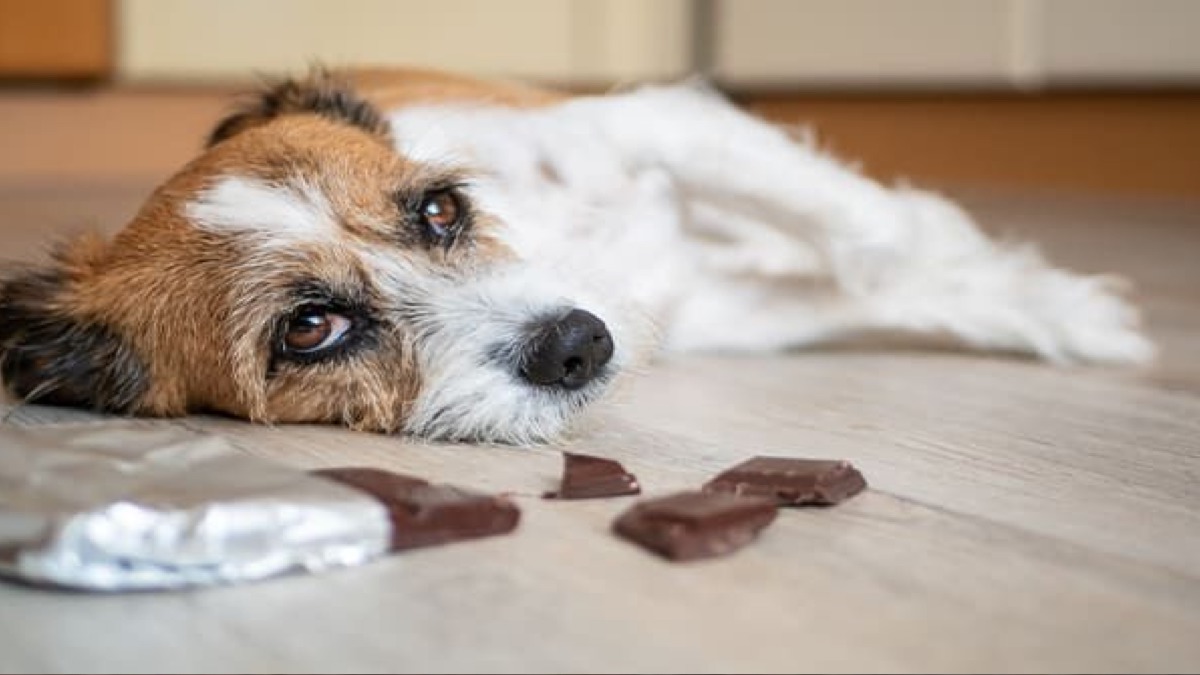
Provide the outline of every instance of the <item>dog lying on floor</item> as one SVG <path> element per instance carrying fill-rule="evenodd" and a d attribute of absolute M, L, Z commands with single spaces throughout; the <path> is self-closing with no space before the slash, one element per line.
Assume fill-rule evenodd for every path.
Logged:
<path fill-rule="evenodd" d="M 216 411 L 264 422 L 336 422 L 362 429 L 448 439 L 532 443 L 555 437 L 622 372 L 660 349 L 765 352 L 877 331 L 953 337 L 969 347 L 1029 353 L 1056 362 L 1144 362 L 1153 354 L 1133 311 L 1103 278 L 1077 276 L 1047 265 L 1030 249 L 1003 246 L 985 238 L 962 210 L 931 193 L 882 187 L 692 82 L 584 98 L 424 71 L 323 72 L 273 86 L 215 127 L 206 150 L 153 193 L 133 220 L 111 240 L 86 236 L 61 249 L 50 266 L 11 274 L 0 288 L 0 371 L 11 392 L 23 399 L 139 415 L 176 416 L 195 410 Z"/>

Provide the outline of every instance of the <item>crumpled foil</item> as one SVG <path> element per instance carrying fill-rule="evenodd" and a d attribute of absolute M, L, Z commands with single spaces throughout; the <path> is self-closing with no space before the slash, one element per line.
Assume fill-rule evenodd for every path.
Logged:
<path fill-rule="evenodd" d="M 296 571 L 311 572 L 360 564 L 387 552 L 391 527 L 384 507 L 370 497 L 342 485 L 246 455 L 221 438 L 178 428 L 122 422 L 35 428 L 0 427 L 0 573 L 29 582 L 90 590 L 116 591 L 179 588 L 248 581 Z"/>

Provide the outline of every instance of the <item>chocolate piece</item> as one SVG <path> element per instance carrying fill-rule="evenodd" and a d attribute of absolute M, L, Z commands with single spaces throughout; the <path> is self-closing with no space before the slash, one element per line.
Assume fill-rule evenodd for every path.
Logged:
<path fill-rule="evenodd" d="M 387 508 L 392 524 L 391 550 L 396 550 L 435 545 L 460 540 L 507 533 L 516 527 L 520 515 L 517 506 L 507 499 L 445 485 L 433 485 L 421 479 L 372 468 L 335 468 L 318 470 L 313 473 L 342 483 L 370 494 Z"/>
<path fill-rule="evenodd" d="M 768 497 L 775 499 L 779 505 L 831 505 L 836 504 L 862 491 L 867 485 L 861 473 L 844 460 L 817 460 L 776 457 L 754 457 L 723 472 L 702 487 L 707 492 Z"/>
<path fill-rule="evenodd" d="M 679 561 L 713 557 L 729 554 L 752 541 L 760 531 L 774 520 L 778 509 L 771 499 L 756 497 L 744 497 L 721 493 L 685 492 L 637 503 L 620 516 L 612 526 L 617 534 L 667 558 Z"/>
<path fill-rule="evenodd" d="M 555 492 L 547 492 L 543 497 L 554 499 L 579 499 L 637 494 L 641 491 L 637 478 L 616 461 L 587 455 L 564 452 L 564 465 L 560 488 Z"/>

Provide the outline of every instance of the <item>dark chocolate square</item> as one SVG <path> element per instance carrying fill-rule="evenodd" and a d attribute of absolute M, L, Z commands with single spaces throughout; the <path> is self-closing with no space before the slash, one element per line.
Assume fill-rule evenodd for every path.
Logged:
<path fill-rule="evenodd" d="M 868 485 L 860 472 L 844 460 L 818 460 L 759 456 L 741 463 L 723 472 L 703 486 L 705 492 L 767 497 L 775 499 L 779 505 L 834 505 L 860 492 Z"/>
<path fill-rule="evenodd" d="M 554 499 L 582 499 L 637 494 L 641 491 L 637 478 L 616 461 L 587 455 L 565 452 L 563 472 L 559 490 L 546 493 L 543 497 Z"/>
<path fill-rule="evenodd" d="M 614 522 L 613 529 L 617 534 L 665 557 L 676 561 L 691 560 L 726 555 L 750 543 L 776 516 L 777 508 L 772 500 L 758 497 L 744 497 L 721 493 L 684 492 L 665 497 L 639 502 L 626 511 Z"/>

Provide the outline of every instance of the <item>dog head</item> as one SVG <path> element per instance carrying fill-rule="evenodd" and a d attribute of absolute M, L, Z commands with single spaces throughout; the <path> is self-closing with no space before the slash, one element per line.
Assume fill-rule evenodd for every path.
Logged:
<path fill-rule="evenodd" d="M 83 237 L 59 251 L 49 267 L 12 274 L 0 286 L 0 372 L 11 392 L 24 399 L 134 414 L 171 416 L 193 411 L 216 411 L 265 422 L 330 422 L 384 432 L 404 431 L 435 438 L 523 443 L 544 440 L 561 432 L 580 409 L 601 395 L 628 359 L 618 320 L 572 294 L 563 280 L 548 277 L 505 245 L 504 224 L 484 212 L 473 199 L 469 167 L 422 164 L 397 153 L 382 114 L 330 76 L 280 84 L 218 125 L 205 152 L 155 191 L 130 223 L 111 240 Z"/>

